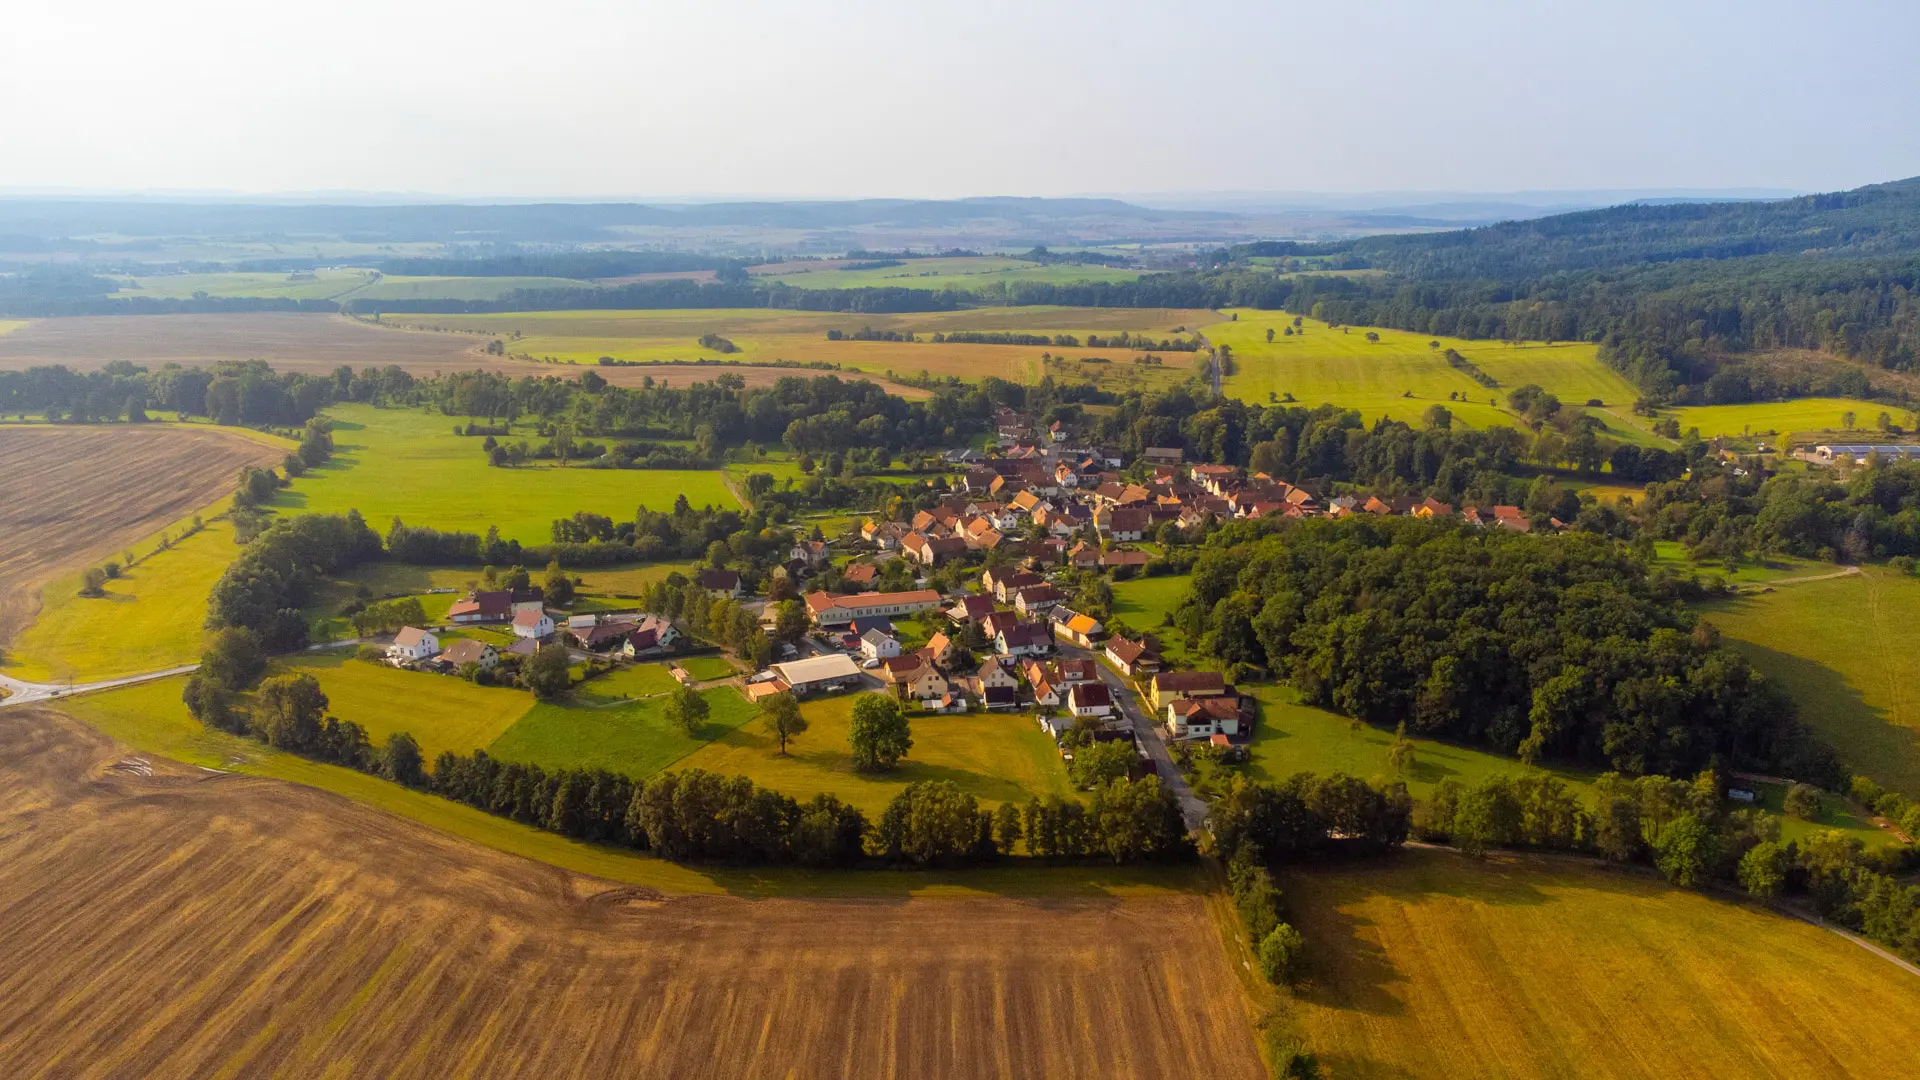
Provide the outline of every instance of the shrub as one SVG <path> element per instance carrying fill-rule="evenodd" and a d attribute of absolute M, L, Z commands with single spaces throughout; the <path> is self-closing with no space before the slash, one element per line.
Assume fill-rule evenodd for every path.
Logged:
<path fill-rule="evenodd" d="M 1789 789 L 1783 801 L 1783 809 L 1790 816 L 1810 821 L 1818 818 L 1821 808 L 1821 792 L 1819 788 L 1805 783 L 1795 783 Z"/>
<path fill-rule="evenodd" d="M 1286 985 L 1296 980 L 1304 961 L 1304 939 L 1291 925 L 1281 922 L 1260 941 L 1258 955 L 1261 971 L 1268 981 L 1276 985 Z"/>

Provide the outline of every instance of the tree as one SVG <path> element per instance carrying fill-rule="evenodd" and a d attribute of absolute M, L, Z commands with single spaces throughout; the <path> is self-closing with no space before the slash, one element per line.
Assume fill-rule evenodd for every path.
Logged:
<path fill-rule="evenodd" d="M 1265 330 L 1265 338 L 1268 343 L 1272 343 L 1275 337 L 1275 330 L 1270 327 Z"/>
<path fill-rule="evenodd" d="M 272 746 L 295 751 L 310 750 L 318 741 L 328 700 L 313 675 L 303 674 L 272 677 L 263 683 L 255 699 L 252 721 L 254 729 Z"/>
<path fill-rule="evenodd" d="M 708 717 L 710 709 L 707 700 L 689 686 L 681 685 L 669 694 L 665 709 L 665 716 L 669 722 L 692 737 Z"/>
<path fill-rule="evenodd" d="M 1394 739 L 1387 752 L 1387 765 L 1398 776 L 1406 776 L 1415 764 L 1415 747 L 1407 735 L 1404 719 L 1397 727 Z"/>
<path fill-rule="evenodd" d="M 856 770 L 866 772 L 890 770 L 911 750 L 910 724 L 898 702 L 889 697 L 878 694 L 862 694 L 855 703 L 852 715 L 850 741 L 853 763 Z"/>
<path fill-rule="evenodd" d="M 1842 413 L 1842 428 L 1848 430 L 1852 430 L 1855 424 L 1856 416 L 1855 411 L 1849 410 Z"/>
<path fill-rule="evenodd" d="M 1739 881 L 1749 894 L 1759 899 L 1770 899 L 1778 893 L 1785 879 L 1783 850 L 1776 842 L 1762 842 L 1749 849 L 1741 859 L 1738 869 Z"/>
<path fill-rule="evenodd" d="M 785 756 L 789 740 L 806 731 L 809 724 L 802 714 L 795 698 L 789 693 L 778 693 L 763 698 L 760 703 L 760 710 L 766 729 L 779 741 L 779 755 Z"/>
<path fill-rule="evenodd" d="M 104 586 L 109 577 L 104 569 L 95 567 L 87 569 L 83 576 L 83 587 L 79 594 L 84 597 L 95 598 L 104 596 Z"/>
<path fill-rule="evenodd" d="M 911 784 L 888 804 L 874 830 L 880 854 L 891 861 L 904 861 L 922 865 L 953 862 L 979 852 L 983 833 L 990 839 L 990 818 L 979 810 L 976 798 L 948 781 L 922 781 Z"/>
<path fill-rule="evenodd" d="M 382 749 L 380 767 L 381 774 L 393 781 L 409 787 L 423 787 L 426 780 L 421 751 L 415 739 L 408 732 L 398 732 L 388 738 Z"/>
<path fill-rule="evenodd" d="M 1258 945 L 1258 957 L 1262 972 L 1269 981 L 1276 985 L 1287 985 L 1297 978 L 1303 965 L 1305 941 L 1298 931 L 1282 921 Z"/>
<path fill-rule="evenodd" d="M 544 581 L 545 600 L 556 605 L 570 604 L 574 597 L 574 587 L 572 581 L 561 568 L 557 560 L 549 563 Z"/>
<path fill-rule="evenodd" d="M 570 657 L 566 648 L 556 643 L 542 646 L 530 657 L 522 668 L 521 677 L 522 683 L 537 696 L 546 699 L 557 698 L 567 693 L 571 686 Z"/>
<path fill-rule="evenodd" d="M 773 635 L 774 639 L 783 643 L 794 643 L 804 637 L 810 625 L 810 618 L 803 603 L 798 600 L 784 600 L 776 606 L 774 631 Z"/>
<path fill-rule="evenodd" d="M 1380 335 L 1374 331 L 1368 331 L 1365 335 L 1366 340 L 1372 344 L 1377 344 L 1380 340 Z"/>
<path fill-rule="evenodd" d="M 1697 815 L 1689 812 L 1680 814 L 1660 829 L 1653 841 L 1654 864 L 1671 883 L 1687 887 L 1698 885 L 1706 880 L 1717 858 L 1718 850 L 1717 840 L 1710 827 Z"/>
<path fill-rule="evenodd" d="M 1002 854 L 1012 855 L 1023 834 L 1023 816 L 1020 808 L 1010 803 L 1002 803 L 993 813 L 993 829 L 996 846 Z"/>
<path fill-rule="evenodd" d="M 1795 783 L 1790 787 L 1783 800 L 1783 811 L 1790 816 L 1809 821 L 1817 819 L 1820 815 L 1822 799 L 1820 789 L 1812 785 L 1804 783 Z"/>
<path fill-rule="evenodd" d="M 252 631 L 242 627 L 226 627 L 214 633 L 201 657 L 200 673 L 225 689 L 241 691 L 251 688 L 266 671 L 267 658 L 257 636 Z"/>
<path fill-rule="evenodd" d="M 1076 750 L 1070 768 L 1071 777 L 1076 786 L 1082 789 L 1098 788 L 1113 780 L 1126 778 L 1136 756 L 1130 741 L 1112 740 L 1105 742 L 1095 742 Z"/>

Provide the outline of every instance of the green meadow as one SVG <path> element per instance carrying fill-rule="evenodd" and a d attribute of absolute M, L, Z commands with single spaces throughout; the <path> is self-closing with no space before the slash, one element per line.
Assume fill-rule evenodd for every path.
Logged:
<path fill-rule="evenodd" d="M 552 521 L 583 510 L 629 519 L 640 505 L 666 512 L 683 493 L 694 506 L 736 506 L 716 470 L 624 470 L 542 464 L 498 469 L 488 466 L 480 438 L 451 435 L 452 427 L 465 419 L 412 410 L 343 404 L 327 411 L 336 423 L 334 460 L 313 471 L 278 496 L 275 506 L 289 512 L 342 513 L 357 508 L 373 528 L 384 533 L 396 516 L 409 524 L 482 533 L 495 524 L 503 537 L 527 543 L 549 542 Z"/>
<path fill-rule="evenodd" d="M 282 662 L 288 672 L 314 675 L 329 700 L 328 713 L 361 725 L 376 745 L 400 731 L 413 735 L 429 763 L 443 750 L 466 752 L 489 745 L 534 706 L 530 693 L 514 688 L 478 686 L 453 676 L 403 670 L 353 659 L 345 652 L 295 655 Z"/>
<path fill-rule="evenodd" d="M 616 689 L 594 680 L 582 685 L 573 701 L 536 703 L 488 744 L 482 744 L 491 757 L 550 768 L 602 768 L 641 778 L 662 771 L 755 718 L 756 711 L 734 687 L 719 687 L 702 693 L 710 708 L 708 720 L 691 736 L 669 722 L 665 715 L 665 696 L 625 699 L 599 696 Z"/>
<path fill-rule="evenodd" d="M 901 265 L 863 269 L 813 269 L 802 263 L 782 264 L 788 272 L 754 275 L 762 280 L 779 282 L 806 289 L 889 287 L 917 289 L 975 291 L 995 284 L 1036 283 L 1059 284 L 1093 281 L 1134 281 L 1143 275 L 1139 270 L 1092 265 L 1042 264 L 1021 259 L 993 256 L 901 260 Z"/>
<path fill-rule="evenodd" d="M 1842 441 L 1869 442 L 1887 438 L 1875 426 L 1881 412 L 1890 413 L 1893 423 L 1914 431 L 1914 413 L 1903 407 L 1864 400 L 1840 398 L 1805 398 L 1790 401 L 1737 405 L 1691 406 L 1662 411 L 1677 420 L 1682 432 L 1697 428 L 1702 438 L 1771 435 L 1781 437 L 1798 434 L 1802 442 Z M 1855 414 L 1851 430 L 1843 424 L 1847 412 Z"/>

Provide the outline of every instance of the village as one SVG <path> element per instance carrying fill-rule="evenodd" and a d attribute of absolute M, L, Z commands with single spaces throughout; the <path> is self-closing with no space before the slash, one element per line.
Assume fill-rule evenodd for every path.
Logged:
<path fill-rule="evenodd" d="M 1118 582 L 1170 571 L 1164 560 L 1166 529 L 1203 530 L 1236 519 L 1364 516 L 1456 517 L 1468 525 L 1524 532 L 1561 525 L 1511 506 L 1455 508 L 1435 500 L 1338 494 L 1230 466 L 1187 463 L 1180 449 L 1147 448 L 1135 463 L 1111 448 L 1079 446 L 1062 423 L 1039 430 L 1024 414 L 1001 408 L 993 450 L 954 450 L 943 459 L 957 474 L 926 506 L 902 509 L 899 521 L 871 515 L 839 537 L 796 541 L 777 574 L 790 603 L 804 605 L 805 633 L 782 635 L 771 663 L 724 679 L 700 679 L 679 661 L 695 651 L 717 652 L 664 614 L 639 610 L 568 613 L 534 588 L 472 590 L 450 606 L 444 627 L 403 626 L 379 655 L 394 666 L 488 680 L 556 643 L 587 677 L 617 665 L 661 661 L 683 687 L 731 681 L 751 703 L 782 692 L 803 699 L 848 692 L 888 692 L 913 713 L 930 717 L 980 711 L 1029 713 L 1069 763 L 1077 747 L 1124 740 L 1135 750 L 1135 775 L 1173 773 L 1180 748 L 1204 747 L 1214 754 L 1244 753 L 1257 720 L 1256 703 L 1198 656 L 1186 671 L 1168 661 L 1153 628 L 1113 625 L 1074 607 L 1090 576 Z M 739 569 L 707 567 L 693 571 L 690 581 L 715 599 L 734 600 L 771 636 L 779 635 L 782 600 L 751 594 Z"/>

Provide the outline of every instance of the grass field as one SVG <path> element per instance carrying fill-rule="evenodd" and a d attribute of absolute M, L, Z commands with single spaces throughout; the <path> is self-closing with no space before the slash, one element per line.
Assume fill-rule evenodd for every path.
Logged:
<path fill-rule="evenodd" d="M 1682 432 L 1696 427 L 1702 437 L 1773 434 L 1783 438 L 1797 432 L 1805 437 L 1800 441 L 1825 441 L 1830 438 L 1851 442 L 1871 442 L 1887 438 L 1873 427 L 1881 411 L 1892 413 L 1894 423 L 1911 428 L 1912 414 L 1904 408 L 1879 402 L 1839 398 L 1805 398 L 1792 401 L 1737 405 L 1697 406 L 1663 410 L 1661 415 L 1676 418 Z M 1843 415 L 1850 411 L 1855 413 L 1854 430 L 1843 430 Z"/>
<path fill-rule="evenodd" d="M 488 746 L 535 705 L 528 691 L 502 687 L 481 687 L 452 676 L 402 670 L 352 659 L 345 653 L 298 655 L 282 662 L 288 672 L 314 675 L 329 700 L 328 714 L 360 724 L 377 746 L 394 733 L 405 731 L 414 736 L 429 764 L 443 749 L 466 753 Z"/>
<path fill-rule="evenodd" d="M 692 737 L 673 725 L 664 716 L 665 698 L 653 696 L 628 703 L 584 701 L 576 703 L 539 703 L 484 748 L 495 758 L 553 768 L 603 768 L 642 778 L 677 765 L 690 754 L 752 720 L 757 712 L 734 687 L 720 687 L 702 693 L 710 708 L 709 720 Z M 586 685 L 599 694 L 617 689 L 598 680 Z"/>
<path fill-rule="evenodd" d="M 0 1075 L 465 1077 L 512 1075 L 590 1076 L 1003 1075 L 1016 1060 L 1046 1075 L 1152 1079 L 1192 1070 L 1226 1080 L 1263 1076 L 1237 986 L 1199 896 L 1125 886 L 1131 897 L 1050 898 L 1045 907 L 993 898 L 908 900 L 950 875 L 813 874 L 815 880 L 893 889 L 890 903 L 682 897 L 666 903 L 652 888 L 609 885 L 640 865 L 713 888 L 712 877 L 635 855 L 562 842 L 569 855 L 610 872 L 593 879 L 528 863 L 451 836 L 476 820 L 507 844 L 538 833 L 356 773 L 352 782 L 389 789 L 408 807 L 437 806 L 448 819 L 441 832 L 310 789 L 246 776 L 214 776 L 153 759 L 150 777 L 109 768 L 127 752 L 48 709 L 0 725 L 0 959 Z M 1140 1002 L 1181 1001 L 1186 1007 L 1140 1025 Z M 1113 873 L 1032 874 L 1093 886 Z"/>
<path fill-rule="evenodd" d="M 1782 586 L 1770 593 L 1745 595 L 1702 605 L 1701 611 L 1733 645 L 1793 694 L 1803 719 L 1836 749 L 1849 768 L 1910 796 L 1920 796 L 1920 623 L 1912 614 L 1920 608 L 1920 581 L 1880 567 L 1868 567 L 1859 575 Z"/>
<path fill-rule="evenodd" d="M 339 298 L 345 300 L 374 299 L 386 300 L 416 299 L 492 300 L 501 298 L 518 289 L 565 289 L 594 287 L 590 282 L 562 278 L 526 276 L 514 277 L 416 277 L 387 275 L 345 293 Z"/>
<path fill-rule="evenodd" d="M 1187 645 L 1181 632 L 1162 623 L 1186 596 L 1191 582 L 1191 575 L 1168 575 L 1159 577 L 1140 577 L 1113 583 L 1112 616 L 1137 632 L 1154 634 L 1160 640 L 1164 657 L 1172 662 L 1181 663 L 1187 660 Z"/>
<path fill-rule="evenodd" d="M 1122 268 L 1060 264 L 1048 265 L 1002 256 L 905 259 L 901 265 L 866 269 L 829 268 L 815 269 L 802 262 L 783 264 L 784 273 L 754 273 L 756 278 L 807 289 L 890 287 L 917 289 L 975 291 L 997 284 L 1036 283 L 1061 284 L 1092 281 L 1133 281 L 1142 276 L 1141 271 Z"/>
<path fill-rule="evenodd" d="M 298 280 L 285 273 L 221 273 L 157 275 L 115 278 L 121 283 L 120 296 L 156 299 L 189 299 L 199 292 L 215 298 L 250 297 L 299 300 L 334 299 L 364 286 L 371 279 L 368 270 L 319 270 Z"/>
<path fill-rule="evenodd" d="M 803 801 L 820 792 L 834 793 L 875 818 L 890 799 L 910 783 L 921 780 L 948 779 L 986 804 L 1024 802 L 1033 795 L 1068 794 L 1072 791 L 1056 748 L 1029 716 L 1019 714 L 911 715 L 913 748 L 894 773 L 874 775 L 856 773 L 851 766 L 848 741 L 854 694 L 803 703 L 809 729 L 790 744 L 788 757 L 778 757 L 777 745 L 756 720 L 734 729 L 677 762 L 675 768 L 702 768 L 725 775 L 740 774 Z M 730 688 L 713 692 L 739 694 Z"/>
<path fill-rule="evenodd" d="M 1310 982 L 1294 997 L 1293 1012 L 1330 1075 L 1344 1078 L 1505 1077 L 1895 1077 L 1920 1073 L 1920 1048 L 1905 1035 L 1920 1018 L 1914 976 L 1822 929 L 1754 907 L 1718 900 L 1577 860 L 1495 856 L 1479 862 L 1449 852 L 1407 851 L 1386 859 L 1283 875 L 1280 884 L 1309 949 Z"/>
<path fill-rule="evenodd" d="M 62 364 L 79 371 L 95 370 L 111 362 L 137 356 L 139 364 L 155 369 L 169 362 L 205 366 L 221 360 L 263 359 L 282 372 L 332 373 L 338 366 L 398 366 L 418 375 L 478 368 L 540 374 L 531 364 L 499 362 L 478 352 L 484 341 L 459 336 L 382 329 L 339 315 L 276 312 L 236 314 L 83 316 L 35 320 L 0 339 L 0 369 L 24 370 L 32 366 Z"/>
<path fill-rule="evenodd" d="M 1192 327 L 1218 316 L 1206 311 L 1171 309 L 1086 309 L 1051 307 L 1020 307 L 890 315 L 862 315 L 757 309 L 574 311 L 517 313 L 498 315 L 391 315 L 386 321 L 395 325 L 442 329 L 454 337 L 499 337 L 513 353 L 593 365 L 602 356 L 638 362 L 721 358 L 721 354 L 698 346 L 699 337 L 714 332 L 734 342 L 740 350 L 723 358 L 751 364 L 779 360 L 832 363 L 873 375 L 930 373 L 976 380 L 990 374 L 1022 383 L 1039 380 L 1041 354 L 1062 351 L 1052 347 L 930 343 L 933 332 L 959 330 L 1070 333 L 1083 339 L 1088 333 L 1127 330 L 1171 337 L 1174 326 Z M 828 341 L 825 332 L 834 328 L 850 334 L 864 326 L 919 334 L 922 342 Z M 1191 369 L 1193 353 L 1171 353 L 1160 375 L 1173 380 Z M 1108 355 L 1114 368 L 1127 368 L 1128 350 L 1082 348 L 1068 355 Z M 818 373 L 797 369 L 792 374 L 804 377 Z M 692 369 L 708 379 L 712 370 Z"/>
<path fill-rule="evenodd" d="M 1761 584 L 1783 578 L 1831 573 L 1835 568 L 1832 564 L 1783 556 L 1743 556 L 1737 569 L 1729 573 L 1724 561 L 1696 562 L 1687 556 L 1684 546 L 1679 541 L 1655 541 L 1656 567 L 1665 567 L 1681 572 L 1697 573 L 1703 576 L 1713 574 L 1736 584 Z"/>
<path fill-rule="evenodd" d="M 1369 423 L 1383 415 L 1418 426 L 1425 410 L 1435 403 L 1448 407 L 1458 421 L 1477 428 L 1518 423 L 1504 408 L 1507 392 L 1529 383 L 1540 385 L 1573 407 L 1598 398 L 1607 408 L 1595 410 L 1615 438 L 1638 443 L 1654 441 L 1648 432 L 1625 417 L 1637 394 L 1626 380 L 1599 361 L 1595 345 L 1580 343 L 1522 344 L 1442 338 L 1378 328 L 1379 343 L 1368 343 L 1364 326 L 1330 329 L 1323 323 L 1303 318 L 1304 334 L 1283 335 L 1295 317 L 1285 313 L 1240 309 L 1236 321 L 1214 322 L 1201 328 L 1211 343 L 1231 346 L 1238 370 L 1222 383 L 1227 394 L 1261 404 L 1290 392 L 1305 407 L 1331 403 L 1358 409 Z M 1500 382 L 1499 389 L 1487 388 L 1446 364 L 1442 353 L 1451 347 Z M 1271 344 L 1264 339 L 1269 327 L 1277 332 Z M 1449 392 L 1466 400 L 1448 401 Z"/>
<path fill-rule="evenodd" d="M 728 678 L 740 673 L 736 664 L 721 656 L 707 655 L 691 657 L 679 662 L 681 666 L 697 681 L 706 681 Z"/>
<path fill-rule="evenodd" d="M 410 524 L 481 533 L 497 524 L 503 537 L 529 543 L 549 542 L 551 521 L 583 509 L 627 520 L 640 505 L 670 511 L 677 495 L 684 493 L 693 505 L 737 506 L 716 471 L 619 470 L 533 465 L 498 470 L 488 466 L 479 439 L 451 435 L 456 418 L 410 410 L 347 405 L 328 410 L 336 422 L 334 459 L 279 495 L 275 506 L 294 512 L 341 513 L 357 508 L 376 530 L 385 533 L 396 516 Z"/>

